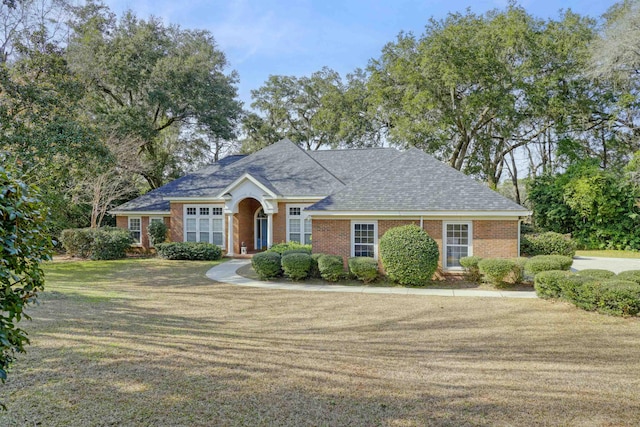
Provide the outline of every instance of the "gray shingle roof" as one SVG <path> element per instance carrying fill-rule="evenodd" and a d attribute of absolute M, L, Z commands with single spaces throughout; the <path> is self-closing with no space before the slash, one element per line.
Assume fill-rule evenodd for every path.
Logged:
<path fill-rule="evenodd" d="M 510 211 L 526 213 L 526 209 L 471 178 L 417 149 L 413 148 L 394 158 L 381 168 L 372 172 L 358 180 L 350 182 L 347 186 L 306 209 L 316 211 Z"/>
<path fill-rule="evenodd" d="M 329 196 L 307 209 L 322 211 L 445 211 L 450 210 L 515 211 L 525 213 L 526 209 L 505 198 L 469 177 L 414 148 L 403 153 L 391 148 L 381 148 L 306 152 L 290 141 L 283 140 L 248 156 L 230 156 L 204 168 L 169 183 L 124 204 L 113 210 L 126 212 L 147 211 L 169 211 L 169 201 L 162 199 L 166 197 L 189 197 L 200 198 L 215 197 L 236 180 L 247 173 L 259 181 L 272 192 L 280 196 Z"/>

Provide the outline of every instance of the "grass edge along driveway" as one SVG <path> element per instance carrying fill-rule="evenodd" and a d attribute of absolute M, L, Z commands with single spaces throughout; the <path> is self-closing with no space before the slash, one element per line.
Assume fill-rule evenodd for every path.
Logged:
<path fill-rule="evenodd" d="M 210 281 L 203 276 L 213 263 L 147 259 L 109 262 L 52 263 L 46 266 L 48 285 L 39 305 L 28 310 L 35 320 L 21 325 L 30 332 L 32 344 L 18 360 L 0 394 L 9 411 L 0 415 L 0 426 L 45 425 L 49 426 L 120 425 L 368 425 L 403 426 L 446 425 L 634 425 L 640 417 L 640 392 L 637 386 L 640 369 L 640 322 L 636 319 L 620 319 L 584 312 L 567 304 L 535 300 L 421 297 L 367 294 L 329 294 L 236 287 Z"/>

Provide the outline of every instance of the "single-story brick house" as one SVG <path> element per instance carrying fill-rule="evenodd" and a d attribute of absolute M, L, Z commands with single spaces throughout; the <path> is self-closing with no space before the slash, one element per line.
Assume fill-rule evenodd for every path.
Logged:
<path fill-rule="evenodd" d="M 312 243 L 313 251 L 339 255 L 345 258 L 352 256 L 370 256 L 378 259 L 378 240 L 389 228 L 410 223 L 418 224 L 438 243 L 442 256 L 439 264 L 446 270 L 459 270 L 459 257 L 473 255 L 484 257 L 515 257 L 519 255 L 519 224 L 530 212 L 480 183 L 417 149 L 402 152 L 392 148 L 305 151 L 290 141 L 283 140 L 252 154 L 230 156 L 126 203 L 113 210 L 118 226 L 131 231 L 139 247 L 148 248 L 147 225 L 154 221 L 163 221 L 170 227 L 170 241 L 205 241 L 220 245 L 229 256 L 240 254 L 243 243 L 248 252 L 263 250 L 275 243 L 290 241 Z"/>

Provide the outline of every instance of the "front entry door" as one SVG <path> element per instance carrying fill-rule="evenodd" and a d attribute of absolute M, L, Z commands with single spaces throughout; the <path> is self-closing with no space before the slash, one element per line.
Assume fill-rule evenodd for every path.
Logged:
<path fill-rule="evenodd" d="M 256 216 L 255 231 L 255 238 L 256 242 L 255 246 L 256 250 L 262 250 L 267 249 L 268 225 L 267 220 L 267 216 L 261 208 Z"/>

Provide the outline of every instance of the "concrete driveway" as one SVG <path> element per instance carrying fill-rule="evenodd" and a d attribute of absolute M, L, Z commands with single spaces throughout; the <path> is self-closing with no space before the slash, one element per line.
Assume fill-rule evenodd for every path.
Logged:
<path fill-rule="evenodd" d="M 640 270 L 640 259 L 609 258 L 576 256 L 573 261 L 572 270 L 597 269 L 604 269 L 617 273 L 628 270 Z"/>

